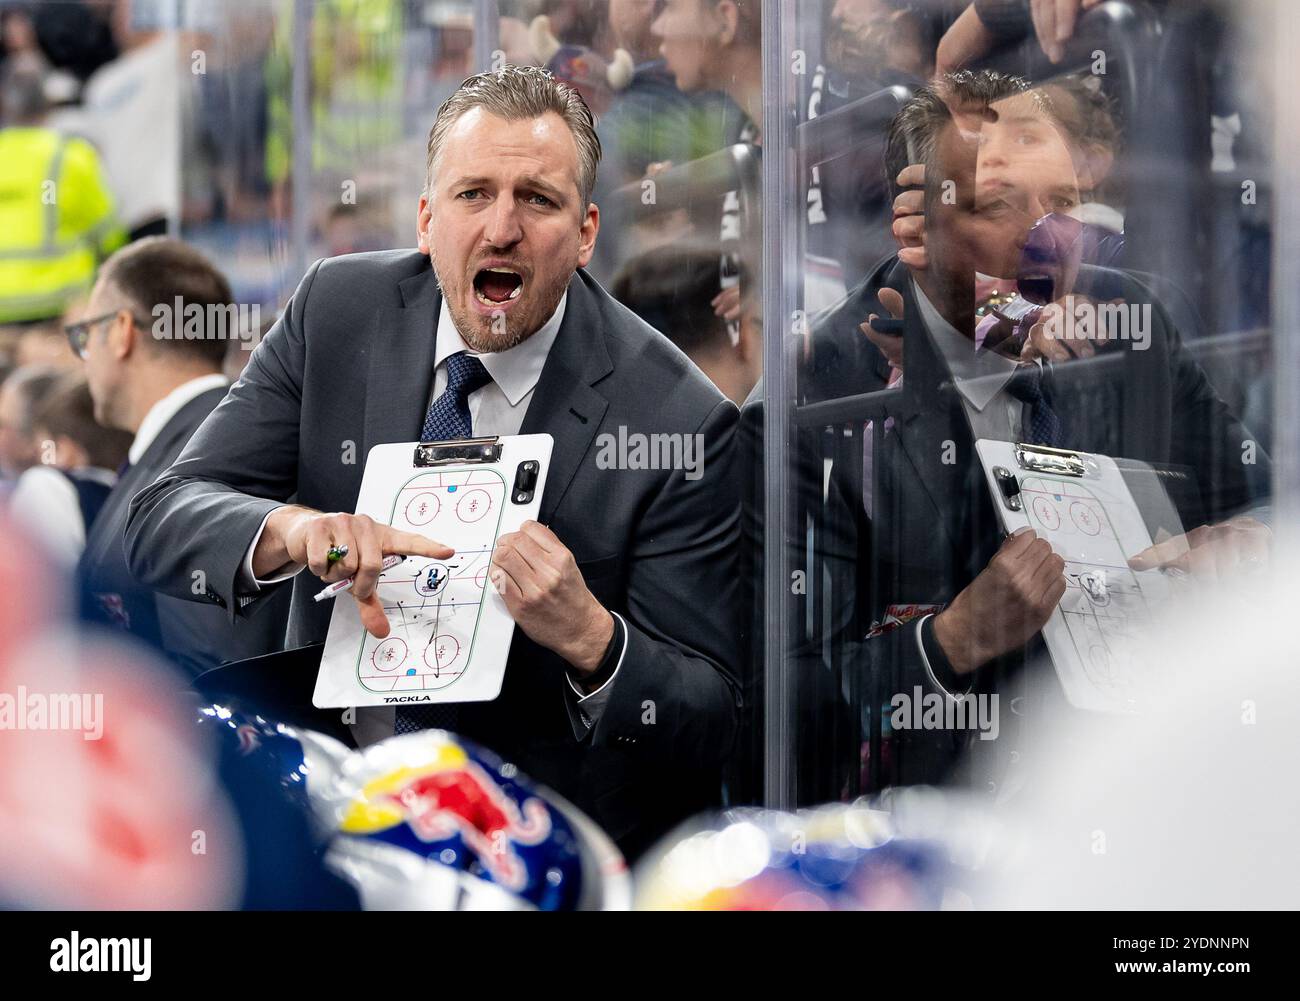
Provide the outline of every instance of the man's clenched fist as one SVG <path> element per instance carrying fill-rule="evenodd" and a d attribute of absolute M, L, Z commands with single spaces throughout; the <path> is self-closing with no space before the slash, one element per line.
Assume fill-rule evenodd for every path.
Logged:
<path fill-rule="evenodd" d="M 557 654 L 573 667 L 580 676 L 593 673 L 599 665 L 615 629 L 612 616 L 589 591 L 572 554 L 551 530 L 535 521 L 525 521 L 518 532 L 508 533 L 498 538 L 492 560 L 490 578 L 515 621 L 532 640 Z"/>
<path fill-rule="evenodd" d="M 999 656 L 1024 645 L 1044 626 L 1065 592 L 1064 560 L 1029 528 L 1023 528 L 1005 540 L 986 568 L 934 620 L 934 636 L 957 674 L 966 674 Z"/>

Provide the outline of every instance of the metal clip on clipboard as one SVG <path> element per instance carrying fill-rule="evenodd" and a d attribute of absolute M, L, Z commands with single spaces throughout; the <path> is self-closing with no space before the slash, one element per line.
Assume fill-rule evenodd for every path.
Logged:
<path fill-rule="evenodd" d="M 1039 473 L 1064 476 L 1083 477 L 1088 471 L 1087 465 L 1078 452 L 1053 448 L 1046 446 L 1017 443 L 1013 451 L 1020 469 Z M 1012 511 L 1020 511 L 1022 507 L 1019 482 L 1014 474 L 1004 466 L 995 466 L 992 471 L 1004 502 Z"/>
<path fill-rule="evenodd" d="M 1018 443 L 1015 448 L 1015 457 L 1021 468 L 1033 472 L 1066 476 L 1083 477 L 1087 471 L 1087 466 L 1078 452 L 1037 445 Z"/>
<path fill-rule="evenodd" d="M 452 465 L 478 464 L 491 465 L 500 462 L 504 447 L 498 435 L 441 442 L 421 442 L 416 447 L 413 459 L 414 467 L 425 468 Z M 537 460 L 527 460 L 518 464 L 511 494 L 514 504 L 525 504 L 531 502 L 538 482 L 541 465 Z"/>
<path fill-rule="evenodd" d="M 495 463 L 501 459 L 502 446 L 497 435 L 491 437 L 472 438 L 443 442 L 422 442 L 417 445 L 414 454 L 413 465 L 417 467 L 432 467 L 453 464 Z"/>

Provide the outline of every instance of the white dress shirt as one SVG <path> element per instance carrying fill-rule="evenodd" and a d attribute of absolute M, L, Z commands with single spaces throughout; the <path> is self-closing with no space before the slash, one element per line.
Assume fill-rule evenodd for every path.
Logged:
<path fill-rule="evenodd" d="M 213 373 L 192 379 L 178 386 L 155 403 L 147 412 L 141 422 L 128 452 L 128 458 L 131 464 L 136 464 L 171 420 L 184 406 L 203 393 L 216 388 L 223 388 L 229 385 L 229 381 L 223 374 Z"/>
<path fill-rule="evenodd" d="M 63 569 L 70 572 L 75 568 L 84 551 L 86 542 L 86 526 L 77 489 L 67 475 L 54 466 L 38 465 L 24 471 L 17 479 L 8 501 L 9 511 L 14 520 L 38 540 L 46 554 Z M 115 472 L 85 466 L 78 471 L 78 475 L 112 486 L 116 479 Z"/>
<path fill-rule="evenodd" d="M 567 307 L 566 291 L 553 314 L 538 331 L 513 348 L 502 352 L 476 353 L 467 346 L 451 317 L 445 297 L 442 301 L 437 327 L 434 383 L 426 407 L 445 391 L 447 382 L 446 358 L 464 351 L 478 358 L 492 378 L 490 382 L 469 395 L 468 403 L 475 435 L 513 435 L 519 432 L 535 388 L 560 327 Z"/>
<path fill-rule="evenodd" d="M 479 353 L 470 349 L 454 323 L 444 296 L 435 329 L 435 375 L 425 409 L 445 391 L 447 383 L 447 359 L 456 353 L 466 352 L 480 359 L 492 380 L 470 394 L 467 401 L 475 435 L 511 435 L 519 432 L 551 348 L 559 331 L 567 306 L 567 291 L 552 315 L 536 333 L 506 351 Z M 624 621 L 624 642 L 614 674 L 595 692 L 586 695 L 568 678 L 568 684 L 576 698 L 580 718 L 587 728 L 593 727 L 603 711 L 626 650 L 627 627 Z M 358 712 L 353 734 L 362 745 L 393 735 L 394 710 L 378 707 L 373 711 Z M 260 590 L 261 586 L 282 582 L 302 571 L 303 565 L 290 566 L 274 577 L 259 579 L 253 575 L 252 556 L 266 523 L 265 518 L 245 555 L 240 584 L 248 594 Z"/>
<path fill-rule="evenodd" d="M 1016 360 L 975 344 L 945 319 L 917 285 L 912 283 L 922 320 L 949 369 L 976 438 L 1015 441 L 1019 439 L 1024 423 L 1024 403 L 1005 390 L 1020 363 Z"/>

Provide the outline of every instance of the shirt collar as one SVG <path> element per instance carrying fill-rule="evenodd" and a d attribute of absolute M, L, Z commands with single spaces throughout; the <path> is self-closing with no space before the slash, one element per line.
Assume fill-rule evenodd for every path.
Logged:
<path fill-rule="evenodd" d="M 913 287 L 922 319 L 951 372 L 956 389 L 978 411 L 982 411 L 1012 378 L 1019 362 L 993 351 L 979 348 L 946 320 L 928 298 L 914 280 Z"/>
<path fill-rule="evenodd" d="M 567 304 L 567 289 L 552 315 L 536 332 L 514 347 L 500 352 L 476 353 L 466 345 L 451 316 L 445 296 L 442 299 L 436 331 L 435 368 L 442 365 L 450 355 L 463 351 L 476 356 L 513 407 L 518 405 L 536 385 L 563 320 Z"/>
<path fill-rule="evenodd" d="M 215 388 L 228 386 L 228 380 L 222 373 L 212 373 L 182 383 L 156 402 L 149 410 L 141 422 L 128 452 L 128 459 L 132 465 L 137 464 L 165 427 L 184 406 L 203 393 Z"/>

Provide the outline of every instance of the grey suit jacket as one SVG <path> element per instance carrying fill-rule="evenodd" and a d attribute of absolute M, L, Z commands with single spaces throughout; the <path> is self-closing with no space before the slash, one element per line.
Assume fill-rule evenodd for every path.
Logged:
<path fill-rule="evenodd" d="M 719 770 L 733 743 L 739 696 L 736 682 L 738 491 L 733 442 L 739 413 L 675 347 L 579 271 L 570 281 L 568 307 L 520 431 L 552 434 L 556 445 L 539 516 L 573 553 L 592 593 L 629 623 L 628 649 L 604 712 L 586 738 L 576 739 L 569 720 L 563 662 L 516 630 L 500 698 L 462 707 L 460 731 L 487 744 L 586 809 L 633 854 L 683 815 L 714 801 Z M 142 581 L 186 599 L 193 570 L 206 571 L 210 601 L 223 605 L 232 617 L 245 615 L 257 604 L 236 592 L 241 561 L 267 512 L 290 500 L 326 511 L 354 511 L 366 454 L 374 444 L 417 439 L 433 381 L 439 293 L 428 259 L 414 251 L 389 251 L 322 260 L 309 270 L 282 316 L 253 354 L 245 373 L 168 471 L 134 499 L 127 535 L 129 564 Z M 703 476 L 689 481 L 681 470 L 598 469 L 598 435 L 618 433 L 702 434 Z M 306 571 L 294 578 L 288 637 L 290 646 L 323 640 L 331 609 L 310 600 L 322 583 Z"/>
<path fill-rule="evenodd" d="M 283 646 L 283 614 L 288 602 L 275 598 L 250 621 L 233 625 L 220 609 L 160 594 L 133 578 L 128 569 L 123 542 L 131 501 L 137 491 L 149 485 L 174 462 L 184 445 L 225 395 L 225 389 L 216 388 L 203 393 L 184 405 L 163 428 L 138 461 L 129 468 L 113 488 L 91 527 L 77 573 L 83 618 L 124 629 L 154 645 L 192 676 L 227 661 L 255 657 Z M 185 587 L 194 588 L 197 579 L 187 574 Z"/>

